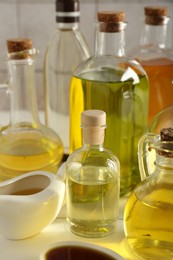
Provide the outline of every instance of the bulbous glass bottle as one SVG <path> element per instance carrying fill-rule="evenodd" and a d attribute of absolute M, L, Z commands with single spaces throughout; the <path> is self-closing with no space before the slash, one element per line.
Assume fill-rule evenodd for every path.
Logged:
<path fill-rule="evenodd" d="M 118 158 L 109 150 L 104 147 L 104 135 L 106 124 L 106 115 L 104 111 L 96 110 L 86 110 L 81 115 L 81 122 L 83 133 L 83 146 L 72 153 L 68 158 L 66 164 L 66 191 L 67 213 L 67 219 L 71 231 L 76 234 L 85 237 L 103 237 L 113 232 L 118 218 L 119 204 L 120 176 L 120 166 Z"/>
<path fill-rule="evenodd" d="M 63 155 L 63 147 L 62 142 L 58 135 L 52 130 L 41 123 L 38 115 L 35 91 L 35 61 L 38 51 L 32 47 L 32 41 L 29 39 L 7 39 L 8 55 L 6 61 L 8 66 L 9 78 L 9 82 L 6 86 L 10 95 L 11 102 L 10 115 L 10 122 L 8 126 L 1 129 L 0 134 L 0 181 L 12 178 L 24 173 L 32 171 L 41 170 L 49 171 L 56 174 Z"/>
<path fill-rule="evenodd" d="M 148 133 L 141 138 L 139 142 L 139 161 L 141 177 L 141 182 L 131 193 L 126 204 L 124 214 L 124 222 L 125 234 L 132 250 L 143 259 L 162 260 L 171 260 L 173 257 L 173 221 L 172 223 L 173 215 L 173 128 L 171 127 L 161 129 L 159 134 Z M 153 168 L 150 164 L 153 154 L 154 154 Z M 155 150 L 152 155 L 151 150 Z"/>
<path fill-rule="evenodd" d="M 73 72 L 76 67 L 84 60 L 90 56 L 90 53 L 88 45 L 79 27 L 80 11 L 79 4 L 79 0 L 56 0 L 56 18 L 57 28 L 50 41 L 46 50 L 44 62 L 44 77 L 45 99 L 45 105 L 46 125 L 53 129 L 61 137 L 64 147 L 64 161 L 69 154 L 69 107 L 69 92 L 70 80 Z"/>
<path fill-rule="evenodd" d="M 105 146 L 114 152 L 120 160 L 121 168 L 121 195 L 129 193 L 140 180 L 140 176 L 138 167 L 137 152 L 137 147 L 139 139 L 147 129 L 148 107 L 148 96 L 149 88 L 148 79 L 144 70 L 138 62 L 127 57 L 124 50 L 125 40 L 125 29 L 126 25 L 124 12 L 98 12 L 98 21 L 96 27 L 95 54 L 79 65 L 74 72 L 71 82 L 70 93 L 70 146 L 71 152 L 81 146 L 82 139 L 80 127 L 80 115 L 82 111 L 89 109 L 99 109 L 105 111 L 107 116 L 107 126 L 105 138 Z"/>

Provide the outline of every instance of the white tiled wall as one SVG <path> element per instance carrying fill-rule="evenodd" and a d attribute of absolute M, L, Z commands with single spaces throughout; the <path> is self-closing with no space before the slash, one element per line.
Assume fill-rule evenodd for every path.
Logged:
<path fill-rule="evenodd" d="M 0 0 L 0 78 L 0 82 L 6 81 L 6 68 L 2 58 L 6 50 L 6 39 L 14 37 L 27 37 L 32 38 L 34 47 L 38 48 L 40 50 L 40 54 L 38 57 L 36 69 L 36 83 L 39 106 L 39 110 L 43 109 L 43 78 L 42 71 L 44 55 L 47 44 L 56 27 L 55 18 L 55 0 Z M 163 5 L 168 6 L 169 10 L 170 16 L 173 17 L 173 1 L 171 0 L 80 0 L 81 17 L 80 22 L 80 28 L 89 44 L 92 51 L 94 51 L 94 30 L 93 23 L 95 19 L 96 12 L 99 10 L 121 10 L 125 11 L 128 24 L 126 31 L 126 52 L 138 44 L 139 40 L 143 16 L 143 7 L 147 5 Z M 168 47 L 173 48 L 173 19 L 172 18 L 169 25 L 168 42 Z M 0 110 L 3 109 L 8 108 L 8 104 L 4 93 L 0 93 Z"/>

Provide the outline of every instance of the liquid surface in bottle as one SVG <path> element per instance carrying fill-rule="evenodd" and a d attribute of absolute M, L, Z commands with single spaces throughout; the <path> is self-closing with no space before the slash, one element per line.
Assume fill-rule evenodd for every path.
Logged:
<path fill-rule="evenodd" d="M 0 181 L 4 181 L 4 180 L 12 178 L 27 172 L 41 170 L 50 171 L 48 172 L 56 173 L 58 168 L 58 164 L 59 164 L 62 157 L 62 148 L 63 150 L 62 144 L 54 140 L 49 139 L 45 136 L 42 136 L 39 132 L 35 131 L 29 131 L 16 131 L 7 134 L 0 138 Z"/>
<path fill-rule="evenodd" d="M 70 125 L 71 133 L 70 131 L 71 152 L 80 147 L 82 142 L 80 124 L 80 115 L 83 110 L 92 109 L 99 109 L 105 111 L 107 116 L 107 126 L 104 145 L 116 155 L 120 161 L 121 167 L 121 195 L 128 193 L 140 180 L 137 157 L 137 148 L 139 139 L 145 131 L 146 129 L 148 113 L 147 107 L 148 91 L 148 85 L 146 76 L 139 76 L 135 85 L 133 80 L 117 81 L 117 74 L 119 79 L 122 73 L 123 72 L 113 69 L 107 69 L 103 68 L 102 70 L 88 72 L 84 73 L 77 77 L 72 78 L 70 94 L 70 104 L 71 102 L 70 110 L 71 116 Z"/>
<path fill-rule="evenodd" d="M 151 189 L 150 193 L 143 196 L 141 199 L 133 192 L 128 201 L 125 211 L 125 231 L 128 238 L 129 243 L 131 247 L 137 254 L 141 256 L 145 259 L 160 260 L 173 260 L 173 199 L 173 184 L 162 183 L 157 186 L 153 190 Z"/>
<path fill-rule="evenodd" d="M 68 182 L 67 205 L 68 205 L 67 212 L 67 219 L 70 224 L 72 232 L 82 236 L 89 237 L 101 237 L 106 235 L 112 232 L 118 217 L 118 209 L 119 189 L 119 185 L 118 180 L 110 170 L 102 168 L 96 167 L 91 167 L 87 166 L 80 173 L 74 171 L 70 176 Z"/>
<path fill-rule="evenodd" d="M 165 58 L 156 58 L 158 59 L 154 59 L 145 61 L 140 61 L 143 66 L 148 76 L 150 84 L 149 97 L 149 120 L 148 118 L 149 123 L 156 114 L 157 113 L 164 108 L 168 106 L 173 104 L 173 61 L 170 60 Z"/>

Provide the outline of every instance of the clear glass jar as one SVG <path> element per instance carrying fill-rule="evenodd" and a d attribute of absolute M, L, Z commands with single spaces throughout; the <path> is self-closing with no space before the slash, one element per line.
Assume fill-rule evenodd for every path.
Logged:
<path fill-rule="evenodd" d="M 80 15 L 79 2 L 78 0 L 72 1 L 74 0 L 56 0 L 56 16 L 57 28 L 49 43 L 45 54 L 44 67 L 44 76 L 45 100 L 46 124 L 59 134 L 63 142 L 64 148 L 64 161 L 69 154 L 69 93 L 70 80 L 73 72 L 77 65 L 90 56 L 89 48 L 83 35 L 79 28 L 79 21 Z"/>
<path fill-rule="evenodd" d="M 145 70 L 148 76 L 150 85 L 149 100 L 149 112 L 148 123 L 150 123 L 155 115 L 160 111 L 173 103 L 173 86 L 172 82 L 173 78 L 172 74 L 173 68 L 173 56 L 171 55 L 171 51 L 168 47 L 167 38 L 168 25 L 170 18 L 168 15 L 168 8 L 160 6 L 149 6 L 144 8 L 145 19 L 141 33 L 141 37 L 139 46 L 135 47 L 133 50 L 129 51 L 128 55 L 134 58 L 140 62 Z"/>
<path fill-rule="evenodd" d="M 83 146 L 72 153 L 68 158 L 66 164 L 66 192 L 67 214 L 67 219 L 71 231 L 76 234 L 85 237 L 103 237 L 113 232 L 118 216 L 120 182 L 120 166 L 119 161 L 113 153 L 104 147 L 104 135 L 106 124 L 106 116 L 105 112 L 98 110 L 86 110 L 81 115 L 81 121 L 83 133 Z"/>
<path fill-rule="evenodd" d="M 81 146 L 82 140 L 80 127 L 80 115 L 83 110 L 92 109 L 99 109 L 105 111 L 107 116 L 107 126 L 105 138 L 105 146 L 114 152 L 120 160 L 121 168 L 121 195 L 129 193 L 140 180 L 140 176 L 138 167 L 137 152 L 137 148 L 139 139 L 147 129 L 148 107 L 148 96 L 149 88 L 148 79 L 145 72 L 139 63 L 126 57 L 124 49 L 125 41 L 125 29 L 126 25 L 124 12 L 100 12 L 98 15 L 98 21 L 96 24 L 95 54 L 85 61 L 81 63 L 73 73 L 70 90 L 70 144 L 71 152 Z"/>
<path fill-rule="evenodd" d="M 0 136 L 0 181 L 6 180 L 27 172 L 39 170 L 43 170 L 56 173 L 57 171 L 63 155 L 63 147 L 62 142 L 58 135 L 52 130 L 39 122 L 35 92 L 35 61 L 38 51 L 32 47 L 32 41 L 29 39 L 11 39 L 7 41 L 8 55 L 6 60 L 9 74 L 9 82 L 6 86 L 11 99 L 10 122 L 8 126 L 1 129 Z"/>

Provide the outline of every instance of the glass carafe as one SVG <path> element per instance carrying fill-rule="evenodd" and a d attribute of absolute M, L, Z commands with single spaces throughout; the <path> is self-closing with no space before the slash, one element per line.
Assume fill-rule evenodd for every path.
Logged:
<path fill-rule="evenodd" d="M 70 139 L 69 126 L 69 91 L 70 81 L 72 74 L 74 70 L 81 62 L 89 57 L 90 53 L 88 45 L 80 29 L 80 8 L 78 0 L 56 0 L 56 25 L 57 27 L 49 43 L 45 53 L 44 66 L 44 73 L 45 105 L 46 125 L 51 128 L 61 137 L 64 147 L 64 156 L 63 160 L 66 160 L 69 154 Z"/>
<path fill-rule="evenodd" d="M 139 139 L 147 129 L 148 105 L 148 96 L 149 86 L 147 77 L 143 69 L 137 61 L 127 58 L 124 51 L 125 37 L 125 29 L 126 25 L 124 12 L 98 12 L 98 23 L 96 23 L 96 46 L 94 55 L 79 65 L 75 71 L 71 82 L 70 93 L 70 147 L 72 152 L 81 146 L 82 141 L 80 125 L 80 115 L 83 110 L 92 109 L 99 109 L 105 111 L 107 116 L 107 126 L 105 138 L 105 146 L 115 153 L 120 160 L 121 168 L 121 172 L 120 183 L 121 187 L 120 191 L 121 195 L 127 194 L 140 180 L 137 157 L 137 147 Z"/>
<path fill-rule="evenodd" d="M 146 133 L 139 141 L 139 165 L 141 177 L 141 182 L 132 192 L 126 204 L 124 215 L 124 224 L 126 237 L 132 250 L 144 259 L 161 260 L 169 260 L 173 259 L 173 181 L 173 124 L 172 117 L 173 107 L 170 107 L 162 111 L 155 117 L 150 128 L 151 132 Z"/>
<path fill-rule="evenodd" d="M 35 82 L 34 78 L 35 74 L 35 61 L 38 51 L 32 47 L 32 41 L 29 39 L 11 39 L 7 41 L 8 53 L 6 60 L 9 74 L 9 81 L 7 85 L 1 85 L 10 95 L 11 102 L 10 117 L 10 121 L 8 126 L 1 129 L 0 136 L 0 181 L 6 180 L 27 172 L 38 170 L 43 170 L 55 173 L 57 172 L 59 164 L 61 161 L 63 154 L 63 147 L 62 142 L 58 135 L 49 128 L 43 125 L 39 120 L 35 92 Z"/>

